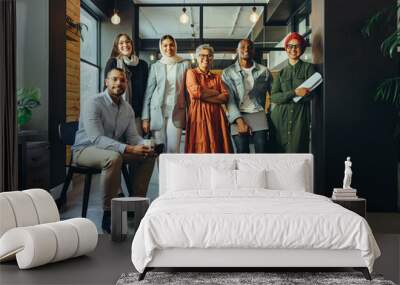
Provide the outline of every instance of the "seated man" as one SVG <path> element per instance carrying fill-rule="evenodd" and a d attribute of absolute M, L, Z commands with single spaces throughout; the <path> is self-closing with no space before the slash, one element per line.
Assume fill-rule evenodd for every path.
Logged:
<path fill-rule="evenodd" d="M 106 90 L 99 95 L 93 96 L 86 101 L 84 110 L 81 114 L 78 132 L 76 134 L 75 142 L 72 148 L 73 152 L 73 159 L 76 164 L 83 166 L 97 168 L 102 170 L 100 178 L 100 187 L 103 194 L 103 205 L 104 213 L 102 223 L 102 229 L 110 234 L 110 217 L 111 199 L 117 196 L 121 183 L 121 167 L 123 162 L 132 163 L 134 167 L 133 188 L 136 193 L 141 196 L 145 196 L 154 165 L 154 152 L 148 147 L 144 145 L 142 137 L 138 134 L 135 123 L 135 116 L 132 107 L 125 101 L 121 97 L 125 91 L 127 86 L 127 79 L 123 70 L 119 68 L 114 68 L 109 71 L 105 80 Z"/>

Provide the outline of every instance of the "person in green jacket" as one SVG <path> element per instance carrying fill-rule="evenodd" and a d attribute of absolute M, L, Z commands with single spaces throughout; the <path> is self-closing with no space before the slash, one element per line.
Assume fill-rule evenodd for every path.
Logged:
<path fill-rule="evenodd" d="M 300 56 L 304 53 L 306 46 L 306 42 L 302 36 L 297 33 L 291 33 L 286 38 L 284 44 L 286 52 L 288 56 L 288 65 L 279 72 L 277 76 L 273 81 L 271 95 L 272 110 L 271 113 L 271 124 L 272 137 L 275 147 L 275 151 L 281 153 L 305 153 L 309 152 L 309 139 L 311 115 L 310 112 L 310 101 L 314 95 L 308 88 L 296 88 L 315 73 L 313 65 L 300 60 Z M 296 102 L 296 98 L 302 98 Z"/>

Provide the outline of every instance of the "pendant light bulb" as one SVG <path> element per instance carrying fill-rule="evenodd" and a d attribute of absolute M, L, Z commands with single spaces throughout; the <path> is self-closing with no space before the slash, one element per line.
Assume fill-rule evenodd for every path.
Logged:
<path fill-rule="evenodd" d="M 120 17 L 115 9 L 114 8 L 114 13 L 112 17 L 111 18 L 111 23 L 115 25 L 116 25 L 120 24 L 121 20 Z"/>
<path fill-rule="evenodd" d="M 180 17 L 180 22 L 183 24 L 185 24 L 189 22 L 189 17 L 186 13 L 186 8 L 183 8 L 182 11 L 182 13 Z"/>
<path fill-rule="evenodd" d="M 250 20 L 252 23 L 256 23 L 257 22 L 259 17 L 256 11 L 256 7 L 255 6 L 252 8 L 252 12 L 250 16 Z"/>

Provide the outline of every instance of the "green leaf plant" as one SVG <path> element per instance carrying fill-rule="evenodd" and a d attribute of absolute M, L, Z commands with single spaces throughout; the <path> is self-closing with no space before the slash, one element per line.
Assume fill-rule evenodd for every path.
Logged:
<path fill-rule="evenodd" d="M 19 127 L 22 127 L 24 125 L 31 119 L 32 115 L 32 110 L 40 105 L 40 101 L 41 93 L 39 88 L 21 88 L 17 90 L 17 122 Z"/>

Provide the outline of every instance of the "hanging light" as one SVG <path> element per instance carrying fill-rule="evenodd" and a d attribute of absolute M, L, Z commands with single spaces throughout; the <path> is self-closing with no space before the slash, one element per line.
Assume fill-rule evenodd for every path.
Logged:
<path fill-rule="evenodd" d="M 121 20 L 119 15 L 118 14 L 117 5 L 116 1 L 118 0 L 114 0 L 114 5 L 113 14 L 111 18 L 111 23 L 115 25 L 116 25 L 120 24 Z"/>
<path fill-rule="evenodd" d="M 185 24 L 189 22 L 189 17 L 186 13 L 186 9 L 185 6 L 182 10 L 182 13 L 180 17 L 180 22 L 183 24 Z"/>
<path fill-rule="evenodd" d="M 150 61 L 154 61 L 155 59 L 155 58 L 154 54 L 151 54 L 150 57 Z"/>
<path fill-rule="evenodd" d="M 257 9 L 254 5 L 252 8 L 252 12 L 250 16 L 250 20 L 252 23 L 256 23 L 257 22 L 259 17 L 256 11 Z"/>
<path fill-rule="evenodd" d="M 116 9 L 114 9 L 114 13 L 112 17 L 111 18 L 111 23 L 115 25 L 116 25 L 120 24 L 121 20 Z"/>

